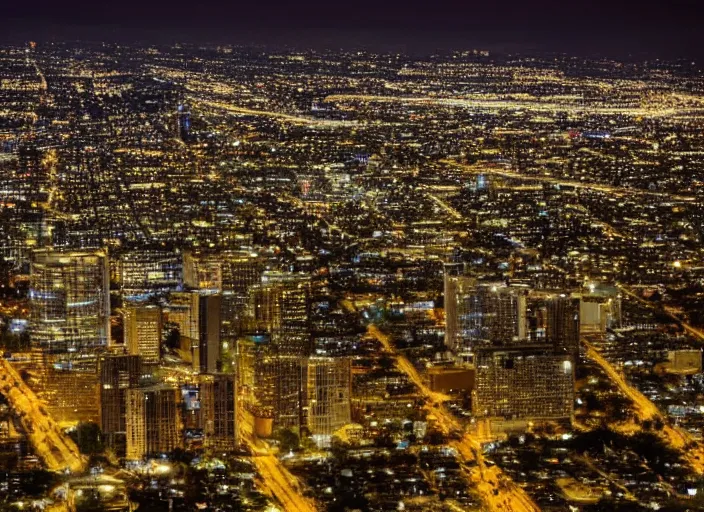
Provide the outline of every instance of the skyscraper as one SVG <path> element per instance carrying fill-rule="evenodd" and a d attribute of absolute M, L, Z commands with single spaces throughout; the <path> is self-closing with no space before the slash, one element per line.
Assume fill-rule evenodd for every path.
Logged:
<path fill-rule="evenodd" d="M 476 390 L 472 403 L 473 413 L 479 417 L 533 420 L 546 420 L 571 419 L 573 411 L 574 391 L 574 371 L 571 356 L 555 354 L 551 351 L 535 347 L 524 348 L 483 348 L 478 351 L 476 359 Z"/>
<path fill-rule="evenodd" d="M 148 455 L 167 453 L 182 445 L 182 429 L 179 405 L 179 390 L 175 387 L 162 384 L 149 387 L 132 389 L 127 390 L 126 423 L 126 458 L 132 460 L 139 460 Z"/>
<path fill-rule="evenodd" d="M 557 354 L 569 354 L 575 362 L 579 359 L 580 300 L 569 293 L 540 291 L 530 291 L 527 300 L 527 338 L 530 343 L 546 343 L 553 346 Z"/>
<path fill-rule="evenodd" d="M 568 294 L 559 292 L 534 291 L 527 288 L 506 286 L 502 283 L 482 282 L 463 275 L 455 276 L 446 274 L 446 310 L 450 307 L 450 314 L 446 315 L 448 346 L 474 363 L 476 370 L 475 388 L 472 403 L 473 412 L 478 417 L 527 421 L 571 419 L 574 399 L 574 365 L 579 353 L 579 303 Z"/>
<path fill-rule="evenodd" d="M 446 275 L 445 289 L 447 294 L 445 298 L 445 309 L 450 311 L 446 316 L 446 344 L 449 348 L 458 352 L 466 351 L 470 353 L 477 347 L 493 345 L 504 345 L 521 342 L 526 336 L 526 300 L 527 290 L 505 286 L 503 283 L 479 282 L 470 277 Z"/>
<path fill-rule="evenodd" d="M 113 447 L 123 444 L 126 431 L 126 424 L 127 390 L 138 387 L 142 374 L 142 362 L 140 356 L 134 355 L 106 355 L 101 357 L 99 364 L 100 401 L 100 421 L 103 438 L 107 445 Z"/>
<path fill-rule="evenodd" d="M 190 351 L 194 370 L 207 373 L 213 373 L 217 371 L 220 357 L 220 331 L 222 298 L 220 294 L 192 292 L 177 292 L 170 294 L 168 309 L 168 321 L 178 324 L 181 340 L 181 350 Z"/>
<path fill-rule="evenodd" d="M 199 332 L 198 343 L 193 349 L 193 360 L 194 368 L 203 373 L 215 373 L 218 369 L 218 362 L 220 359 L 220 328 L 222 297 L 221 294 L 199 295 L 198 324 L 198 328 Z"/>
<path fill-rule="evenodd" d="M 234 374 L 227 374 L 218 373 L 214 374 L 200 374 L 200 396 L 203 424 L 203 429 L 206 446 L 217 450 L 226 451 L 235 449 L 237 442 L 236 407 L 236 382 Z"/>
<path fill-rule="evenodd" d="M 85 251 L 66 251 L 50 249 L 35 250 L 32 256 L 30 279 L 31 333 L 32 339 L 35 344 L 49 351 L 79 350 L 107 346 L 109 341 L 109 290 L 107 256 L 103 250 Z"/>
<path fill-rule="evenodd" d="M 138 250 L 127 251 L 119 255 L 115 262 L 117 279 L 126 298 L 130 299 L 159 292 L 175 291 L 182 286 L 183 276 L 183 263 L 181 253 L 177 250 L 169 250 L 159 247 L 143 247 Z"/>
<path fill-rule="evenodd" d="M 326 357 L 312 357 L 308 359 L 307 372 L 307 400 L 308 408 L 307 421 L 308 427 L 313 437 L 320 445 L 328 446 L 333 434 L 342 427 L 351 422 L 351 369 L 350 360 L 345 357 L 338 358 Z"/>
<path fill-rule="evenodd" d="M 149 363 L 154 363 L 159 361 L 161 357 L 162 315 L 161 309 L 157 306 L 137 306 L 124 308 L 124 325 L 125 341 L 129 354 L 141 356 L 144 362 Z"/>
<path fill-rule="evenodd" d="M 226 336 L 235 336 L 240 334 L 242 330 L 242 321 L 249 298 L 249 290 L 254 285 L 260 283 L 264 267 L 263 262 L 258 254 L 247 251 L 223 251 L 215 253 L 201 253 L 188 251 L 184 253 L 184 284 L 191 288 L 203 291 L 222 294 L 221 335 Z"/>
<path fill-rule="evenodd" d="M 310 276 L 303 274 L 298 274 L 279 272 L 265 272 L 262 277 L 262 284 L 252 288 L 251 295 L 252 301 L 250 305 L 257 329 L 267 330 L 271 335 L 271 343 L 272 349 L 283 355 L 307 356 L 311 353 L 312 347 L 310 324 Z"/>
<path fill-rule="evenodd" d="M 449 263 L 444 265 L 444 301 L 446 325 L 445 338 L 445 346 L 454 351 L 458 348 L 458 321 L 457 317 L 458 303 L 458 296 L 463 294 L 462 288 L 467 279 L 462 277 L 463 271 L 463 264 Z"/>
<path fill-rule="evenodd" d="M 253 397 L 255 401 L 254 406 L 270 411 L 273 418 L 274 428 L 298 428 L 305 425 L 304 411 L 305 397 L 305 382 L 307 358 L 291 355 L 272 354 L 267 348 L 259 352 L 253 361 Z"/>
<path fill-rule="evenodd" d="M 187 141 L 190 135 L 191 123 L 191 115 L 186 106 L 182 104 L 178 106 L 176 118 L 177 118 L 177 125 L 176 127 L 177 137 L 184 141 Z"/>

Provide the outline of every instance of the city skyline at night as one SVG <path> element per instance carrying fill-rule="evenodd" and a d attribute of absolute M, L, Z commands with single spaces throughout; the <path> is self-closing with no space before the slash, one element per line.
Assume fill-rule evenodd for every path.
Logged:
<path fill-rule="evenodd" d="M 595 6 L 563 2 L 480 4 L 273 2 L 254 4 L 132 2 L 102 5 L 76 0 L 61 5 L 41 0 L 32 5 L 12 4 L 5 13 L 11 22 L 0 46 L 0 511 L 414 511 L 575 512 L 704 510 L 704 74 L 698 58 L 696 6 L 688 3 Z"/>

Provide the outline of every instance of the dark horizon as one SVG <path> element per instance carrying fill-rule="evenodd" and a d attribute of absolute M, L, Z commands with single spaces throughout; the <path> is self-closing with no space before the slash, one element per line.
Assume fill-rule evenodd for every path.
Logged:
<path fill-rule="evenodd" d="M 140 2 L 127 0 L 116 5 L 100 5 L 84 0 L 72 0 L 60 3 L 39 0 L 31 4 L 14 3 L 5 7 L 2 40 L 16 42 L 27 40 L 48 41 L 71 40 L 125 42 L 265 45 L 323 49 L 368 49 L 374 51 L 402 51 L 412 54 L 425 54 L 456 49 L 483 48 L 500 52 L 550 52 L 623 58 L 694 58 L 702 55 L 702 38 L 697 30 L 701 16 L 694 2 L 671 2 L 664 6 L 650 0 L 634 6 L 621 2 L 602 7 L 575 2 L 543 2 L 539 5 L 513 1 L 490 5 L 446 0 L 434 1 L 431 9 L 419 1 L 374 3 L 368 1 L 358 2 L 351 7 L 314 0 L 295 4 L 273 1 L 242 5 L 222 4 L 211 0 L 197 5 L 183 2 Z"/>

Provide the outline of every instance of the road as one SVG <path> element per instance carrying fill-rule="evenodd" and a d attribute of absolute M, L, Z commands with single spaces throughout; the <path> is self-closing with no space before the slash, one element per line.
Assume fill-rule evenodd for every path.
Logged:
<path fill-rule="evenodd" d="M 469 477 L 482 499 L 488 510 L 504 512 L 536 512 L 540 510 L 532 501 L 523 489 L 519 487 L 496 466 L 487 467 L 484 462 L 480 443 L 469 434 L 454 416 L 442 405 L 449 397 L 443 394 L 432 391 L 425 383 L 416 369 L 406 357 L 397 353 L 391 341 L 390 336 L 380 331 L 377 326 L 370 324 L 367 329 L 368 334 L 376 339 L 382 346 L 385 351 L 396 356 L 396 364 L 399 370 L 405 373 L 412 382 L 417 386 L 421 393 L 428 401 L 427 408 L 437 419 L 438 427 L 446 434 L 453 432 L 464 432 L 461 439 L 449 443 L 456 449 L 464 463 L 476 461 L 477 465 L 469 471 Z"/>
<path fill-rule="evenodd" d="M 701 107 L 684 108 L 664 107 L 640 108 L 624 107 L 603 107 L 595 105 L 584 105 L 577 102 L 552 101 L 540 100 L 533 98 L 524 100 L 476 95 L 472 97 L 399 96 L 360 95 L 354 94 L 336 94 L 325 97 L 324 102 L 331 102 L 404 103 L 414 105 L 438 105 L 447 107 L 466 108 L 477 110 L 525 110 L 535 112 L 565 112 L 580 113 L 587 111 L 593 114 L 601 114 L 608 115 L 621 114 L 636 117 L 665 117 L 680 114 L 703 111 Z"/>
<path fill-rule="evenodd" d="M 297 512 L 315 512 L 316 508 L 309 499 L 302 496 L 297 489 L 297 481 L 280 462 L 278 458 L 271 454 L 265 455 L 254 455 L 252 459 L 258 471 L 262 478 L 264 486 L 272 496 L 279 500 L 286 511 Z"/>
<path fill-rule="evenodd" d="M 225 111 L 233 114 L 237 114 L 253 116 L 270 117 L 281 121 L 295 124 L 312 125 L 317 127 L 340 128 L 346 128 L 358 125 L 357 121 L 349 120 L 342 120 L 320 119 L 304 117 L 287 114 L 282 112 L 259 110 L 242 107 L 237 106 L 229 103 L 219 102 L 203 99 L 195 95 L 187 97 L 196 105 Z"/>
<path fill-rule="evenodd" d="M 512 179 L 528 181 L 535 181 L 576 188 L 594 190 L 619 196 L 632 196 L 637 195 L 649 197 L 653 197 L 675 201 L 690 202 L 695 201 L 695 197 L 638 189 L 611 186 L 601 183 L 559 179 L 551 176 L 541 175 L 522 174 L 508 169 L 495 166 L 485 165 L 474 165 L 464 164 L 452 159 L 442 159 L 440 163 L 456 167 L 473 174 L 491 174 Z"/>
<path fill-rule="evenodd" d="M 253 454 L 252 459 L 261 477 L 265 492 L 280 502 L 285 511 L 298 512 L 313 512 L 317 510 L 313 501 L 305 497 L 300 493 L 301 485 L 297 478 L 290 473 L 270 450 L 266 443 L 256 438 L 253 425 L 251 424 L 252 416 L 244 413 L 238 415 L 238 426 L 240 438 L 244 440 Z"/>
<path fill-rule="evenodd" d="M 698 341 L 700 342 L 704 342 L 704 331 L 700 330 L 681 320 L 680 317 L 675 314 L 673 308 L 659 304 L 655 304 L 644 299 L 636 293 L 629 287 L 625 285 L 619 284 L 618 288 L 626 294 L 640 303 L 650 309 L 658 309 L 665 314 L 680 324 L 684 330 Z"/>
<path fill-rule="evenodd" d="M 427 196 L 442 208 L 453 217 L 458 220 L 463 220 L 463 215 L 454 208 L 444 201 L 435 195 L 427 192 Z"/>
<path fill-rule="evenodd" d="M 664 421 L 661 413 L 655 404 L 654 404 L 638 390 L 627 382 L 622 374 L 608 361 L 602 355 L 588 340 L 583 338 L 582 343 L 587 349 L 587 357 L 597 363 L 617 387 L 633 404 L 636 415 L 642 421 L 658 419 Z M 699 474 L 704 474 L 704 449 L 688 432 L 678 427 L 673 427 L 665 423 L 661 433 L 664 440 L 674 448 L 681 452 L 693 469 Z"/>
<path fill-rule="evenodd" d="M 16 371 L 6 359 L 0 359 L 0 392 L 7 400 L 23 427 L 36 454 L 44 463 L 50 471 L 62 471 L 68 468 L 75 473 L 82 472 L 85 468 L 85 461 L 74 442 L 63 431 L 55 420 L 51 417 L 35 394 L 22 380 Z"/>
<path fill-rule="evenodd" d="M 573 455 L 574 459 L 583 463 L 593 471 L 598 474 L 620 490 L 628 500 L 637 501 L 637 499 L 630 491 L 611 475 L 605 472 L 595 465 L 592 459 L 586 455 Z"/>

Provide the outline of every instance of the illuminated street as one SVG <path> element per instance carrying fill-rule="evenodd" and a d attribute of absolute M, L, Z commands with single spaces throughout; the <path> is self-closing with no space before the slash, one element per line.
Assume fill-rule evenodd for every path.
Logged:
<path fill-rule="evenodd" d="M 385 351 L 394 355 L 398 368 L 407 375 L 429 402 L 426 406 L 436 416 L 440 429 L 447 434 L 453 431 L 461 433 L 461 440 L 450 442 L 451 446 L 455 447 L 465 462 L 476 461 L 477 465 L 470 472 L 470 478 L 476 487 L 489 510 L 511 512 L 530 512 L 539 510 L 523 490 L 506 477 L 497 466 L 487 467 L 484 461 L 480 444 L 469 433 L 463 432 L 464 428 L 447 411 L 443 403 L 448 397 L 429 389 L 415 368 L 406 357 L 397 353 L 394 348 L 389 336 L 381 332 L 376 325 L 370 324 L 367 329 L 368 334 L 374 337 L 383 347 Z"/>
<path fill-rule="evenodd" d="M 59 471 L 68 469 L 74 472 L 81 472 L 85 466 L 85 459 L 79 454 L 78 449 L 72 440 L 67 436 L 39 402 L 35 394 L 23 381 L 7 360 L 1 359 L 0 364 L 2 371 L 0 375 L 0 391 L 10 403 L 19 417 L 23 427 L 29 434 L 30 441 L 37 452 L 51 471 Z"/>

